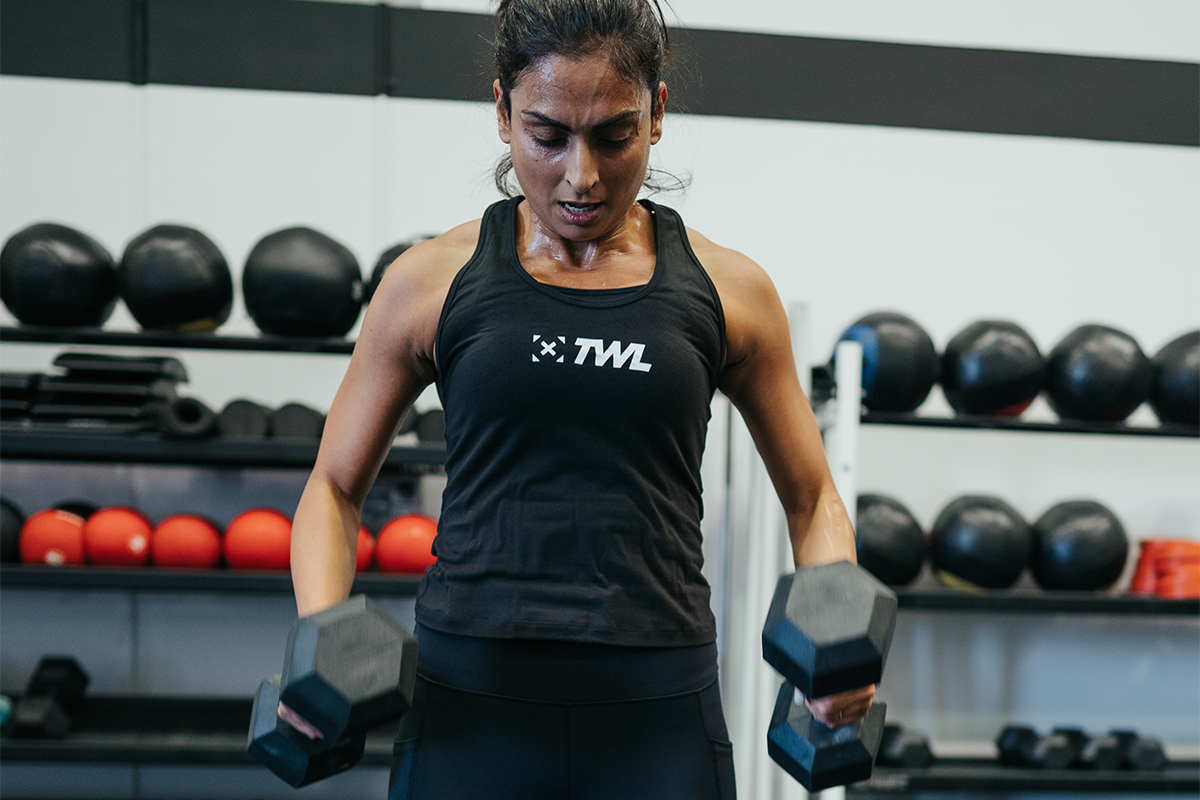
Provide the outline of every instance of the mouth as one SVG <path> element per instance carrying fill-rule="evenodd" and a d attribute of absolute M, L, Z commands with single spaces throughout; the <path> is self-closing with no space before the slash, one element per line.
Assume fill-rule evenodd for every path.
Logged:
<path fill-rule="evenodd" d="M 584 203 L 560 201 L 559 204 L 563 218 L 573 224 L 585 224 L 594 220 L 598 215 L 602 204 L 598 202 L 590 203 Z"/>

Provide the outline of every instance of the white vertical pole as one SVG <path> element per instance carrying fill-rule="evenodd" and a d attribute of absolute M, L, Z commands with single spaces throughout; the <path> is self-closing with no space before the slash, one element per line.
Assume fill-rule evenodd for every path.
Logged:
<path fill-rule="evenodd" d="M 790 334 L 794 360 L 801 388 L 807 398 L 811 394 L 811 363 L 810 324 L 811 316 L 808 304 L 803 302 L 795 302 L 789 306 L 788 311 Z"/>
<path fill-rule="evenodd" d="M 835 374 L 836 392 L 835 436 L 829 461 L 834 483 L 852 522 L 856 524 L 857 472 L 856 466 L 861 408 L 862 345 L 853 341 L 842 341 L 837 344 Z"/>

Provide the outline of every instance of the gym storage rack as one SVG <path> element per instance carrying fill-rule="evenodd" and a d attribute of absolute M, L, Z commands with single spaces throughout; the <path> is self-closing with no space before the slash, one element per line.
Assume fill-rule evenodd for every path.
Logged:
<path fill-rule="evenodd" d="M 0 456 L 6 459 L 245 467 L 312 467 L 319 444 L 281 440 L 244 441 L 219 439 L 174 439 L 153 435 L 108 435 L 66 431 L 59 433 L 28 431 L 12 426 L 1 427 Z M 212 334 L 107 331 L 93 328 L 0 327 L 0 343 L 25 343 L 175 349 L 190 349 L 345 355 L 352 354 L 355 342 L 340 338 L 316 338 L 269 336 L 227 336 Z M 384 467 L 401 469 L 416 474 L 440 471 L 446 461 L 444 444 L 395 445 L 385 458 Z"/>
<path fill-rule="evenodd" d="M 1169 760 L 1161 771 L 1097 771 L 1081 769 L 1051 770 L 1002 765 L 996 758 L 938 755 L 935 742 L 935 761 L 927 768 L 876 767 L 868 780 L 847 786 L 847 797 L 913 797 L 917 792 L 995 795 L 1020 792 L 1123 794 L 1177 794 L 1200 795 L 1200 761 L 1190 758 Z M 835 442 L 826 442 L 831 471 L 849 479 L 850 495 L 857 496 L 858 427 L 866 425 L 951 430 L 1021 433 L 1035 436 L 1048 434 L 1195 440 L 1200 438 L 1200 427 L 1174 424 L 1144 425 L 1066 420 L 1049 422 L 967 415 L 947 417 L 867 410 L 857 403 L 840 409 L 836 396 L 815 404 L 814 410 L 823 434 L 835 431 Z M 1099 592 L 1056 591 L 1018 585 L 1008 589 L 964 591 L 937 586 L 925 574 L 908 587 L 894 587 L 902 611 L 1075 616 L 1168 618 L 1187 623 L 1200 620 L 1200 600 L 1177 600 Z M 837 359 L 846 363 L 834 383 L 856 386 L 861 382 L 861 356 Z M 841 395 L 858 397 L 852 390 Z"/>
<path fill-rule="evenodd" d="M 152 434 L 117 435 L 82 432 L 45 432 L 0 425 L 0 456 L 3 460 L 88 463 L 163 464 L 203 467 L 263 467 L 311 469 L 320 443 L 269 439 L 253 441 L 220 438 L 178 439 Z M 0 569 L 0 586 L 25 588 L 268 594 L 291 594 L 290 572 L 242 571 L 222 568 L 206 570 L 169 570 L 149 566 L 126 568 L 3 565 Z M 93 328 L 14 327 L 0 327 L 0 342 L 175 349 L 192 349 L 311 354 L 351 355 L 355 342 L 341 338 L 314 338 L 271 336 L 227 336 L 215 334 L 110 331 Z M 440 472 L 447 456 L 444 444 L 393 445 L 382 467 L 416 475 Z M 370 572 L 356 575 L 353 591 L 379 595 L 415 596 L 420 577 Z"/>

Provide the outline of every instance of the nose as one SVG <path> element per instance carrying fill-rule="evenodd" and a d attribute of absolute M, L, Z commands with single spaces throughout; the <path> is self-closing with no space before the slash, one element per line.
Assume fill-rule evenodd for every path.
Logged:
<path fill-rule="evenodd" d="M 565 179 L 577 194 L 583 195 L 590 191 L 598 181 L 598 173 L 595 157 L 590 146 L 585 142 L 579 142 L 568 150 Z"/>

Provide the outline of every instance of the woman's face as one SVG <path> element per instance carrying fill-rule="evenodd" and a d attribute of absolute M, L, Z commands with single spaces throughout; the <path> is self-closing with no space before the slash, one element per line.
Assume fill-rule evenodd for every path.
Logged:
<path fill-rule="evenodd" d="M 507 113 L 498 80 L 494 86 L 501 139 L 510 145 L 515 174 L 535 216 L 547 233 L 576 242 L 598 239 L 617 230 L 627 218 L 645 177 L 651 145 L 657 143 L 662 133 L 662 108 L 667 90 L 661 82 L 656 96 L 618 73 L 602 53 L 575 59 L 551 54 L 527 68 L 510 94 L 511 116 Z"/>

